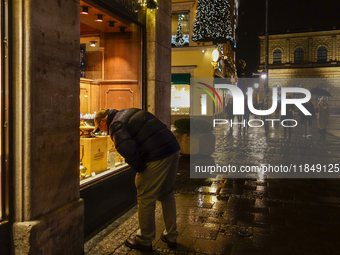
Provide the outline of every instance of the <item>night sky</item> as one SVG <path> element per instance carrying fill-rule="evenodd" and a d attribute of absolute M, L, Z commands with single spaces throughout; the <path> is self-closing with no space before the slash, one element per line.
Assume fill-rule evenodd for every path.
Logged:
<path fill-rule="evenodd" d="M 269 34 L 275 34 L 291 32 L 295 32 L 308 31 L 311 27 L 312 31 L 340 29 L 340 0 L 308 0 L 268 0 L 268 16 L 268 26 Z M 251 77 L 252 72 L 257 72 L 259 62 L 260 48 L 258 36 L 264 35 L 265 27 L 265 0 L 240 0 L 237 34 L 237 46 L 236 50 L 237 56 L 237 64 L 239 59 L 243 59 L 246 63 L 245 73 L 246 77 Z"/>

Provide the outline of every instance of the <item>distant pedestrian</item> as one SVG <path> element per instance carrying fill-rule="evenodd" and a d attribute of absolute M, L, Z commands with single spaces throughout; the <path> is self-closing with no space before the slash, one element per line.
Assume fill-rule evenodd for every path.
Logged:
<path fill-rule="evenodd" d="M 279 119 L 280 115 L 281 107 L 281 101 L 278 101 L 277 107 L 275 111 L 275 118 L 278 119 Z"/>
<path fill-rule="evenodd" d="M 248 128 L 249 115 L 250 113 L 248 106 L 248 98 L 246 94 L 244 97 L 244 117 L 245 125 L 244 127 Z"/>
<path fill-rule="evenodd" d="M 327 101 L 326 103 L 323 97 L 320 100 L 320 101 L 317 106 L 318 117 L 317 117 L 319 133 L 321 138 L 325 138 L 326 134 L 326 131 L 328 124 L 330 112 L 329 111 L 329 107 L 327 103 Z"/>
<path fill-rule="evenodd" d="M 263 101 L 260 101 L 258 105 L 258 109 L 261 110 L 263 109 Z"/>
<path fill-rule="evenodd" d="M 286 115 L 282 115 L 282 111 L 281 114 L 281 121 L 286 120 L 288 120 L 284 122 L 284 137 L 286 138 L 287 131 L 288 129 L 289 137 L 290 139 L 291 137 L 292 123 L 294 119 L 294 112 L 295 106 L 292 104 L 286 104 Z M 291 98 L 289 95 L 287 98 Z"/>
<path fill-rule="evenodd" d="M 226 106 L 226 110 L 227 118 L 229 122 L 230 126 L 230 134 L 232 134 L 232 123 L 234 119 L 233 108 L 233 100 L 230 98 Z"/>
<path fill-rule="evenodd" d="M 304 126 L 304 137 L 308 137 L 312 136 L 311 133 L 312 120 L 315 115 L 315 111 L 313 103 L 309 100 L 308 102 L 303 104 L 303 106 L 313 115 L 306 115 L 300 111 L 299 113 L 300 117 L 300 121 Z"/>

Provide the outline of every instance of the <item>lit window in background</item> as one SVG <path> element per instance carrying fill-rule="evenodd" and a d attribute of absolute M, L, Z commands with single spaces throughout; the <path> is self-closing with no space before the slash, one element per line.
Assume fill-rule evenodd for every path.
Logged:
<path fill-rule="evenodd" d="M 187 46 L 189 46 L 190 33 L 189 28 L 189 14 L 187 13 L 183 13 L 175 14 L 175 12 L 172 16 L 171 33 L 171 41 L 172 47 Z M 183 44 L 180 45 L 176 44 L 176 37 L 178 42 L 179 29 L 181 31 L 181 35 L 183 40 Z M 179 23 L 180 20 L 180 25 Z"/>
<path fill-rule="evenodd" d="M 179 115 L 183 114 L 188 115 L 190 114 L 190 85 L 182 84 L 178 84 L 180 85 L 172 85 L 171 88 L 171 114 L 174 115 Z"/>

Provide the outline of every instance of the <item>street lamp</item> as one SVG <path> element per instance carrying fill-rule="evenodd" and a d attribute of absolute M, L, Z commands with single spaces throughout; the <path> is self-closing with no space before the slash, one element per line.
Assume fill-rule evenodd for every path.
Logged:
<path fill-rule="evenodd" d="M 212 64 L 215 72 L 215 70 L 219 68 L 218 67 L 217 61 L 219 60 L 220 56 L 219 50 L 216 48 L 215 48 L 212 53 Z"/>
<path fill-rule="evenodd" d="M 219 58 L 219 53 L 218 49 L 214 49 L 212 53 L 212 58 L 213 62 L 217 62 Z"/>

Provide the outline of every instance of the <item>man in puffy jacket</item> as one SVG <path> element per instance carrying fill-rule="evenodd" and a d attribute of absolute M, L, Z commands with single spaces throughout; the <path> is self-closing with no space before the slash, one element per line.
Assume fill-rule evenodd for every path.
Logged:
<path fill-rule="evenodd" d="M 135 108 L 131 108 L 119 111 L 114 109 L 108 109 L 106 108 L 99 111 L 96 115 L 94 120 L 95 124 L 95 133 L 98 129 L 109 134 L 118 152 L 124 157 L 126 162 L 137 172 L 135 179 L 135 183 L 137 192 L 139 228 L 134 239 L 129 238 L 124 242 L 128 247 L 145 251 L 152 251 L 152 241 L 155 237 L 155 206 L 157 198 L 162 203 L 163 215 L 166 228 L 161 235 L 161 240 L 165 242 L 170 246 L 176 246 L 177 242 L 176 207 L 173 190 L 177 173 L 179 154 L 180 147 L 176 138 L 166 125 L 149 112 Z"/>

